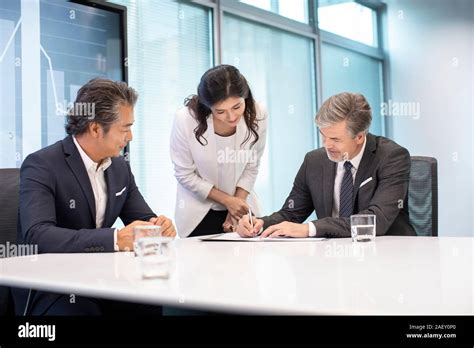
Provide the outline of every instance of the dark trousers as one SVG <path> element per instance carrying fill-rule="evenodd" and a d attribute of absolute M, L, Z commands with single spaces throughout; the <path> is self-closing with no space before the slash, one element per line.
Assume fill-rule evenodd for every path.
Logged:
<path fill-rule="evenodd" d="M 26 315 L 33 316 L 98 316 L 135 318 L 145 316 L 162 316 L 162 306 L 157 306 L 117 301 L 77 296 L 72 296 L 68 294 L 61 294 L 32 290 Z M 15 311 L 17 316 L 23 316 L 29 291 L 26 289 L 15 289 L 15 294 L 18 295 L 22 294 L 24 296 L 16 296 L 15 301 Z"/>
<path fill-rule="evenodd" d="M 203 219 L 199 224 L 188 237 L 193 237 L 207 235 L 222 233 L 224 232 L 222 225 L 224 223 L 228 213 L 228 210 L 222 211 L 209 210 L 209 211 Z"/>

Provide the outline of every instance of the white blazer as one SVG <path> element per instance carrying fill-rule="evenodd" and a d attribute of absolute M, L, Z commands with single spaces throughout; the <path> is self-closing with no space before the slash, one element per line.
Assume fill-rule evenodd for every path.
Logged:
<path fill-rule="evenodd" d="M 188 237 L 209 211 L 214 202 L 206 198 L 218 180 L 218 165 L 216 145 L 212 114 L 208 117 L 207 122 L 208 128 L 203 135 L 207 141 L 207 145 L 201 145 L 195 137 L 194 130 L 199 124 L 186 106 L 177 111 L 171 133 L 170 146 L 171 159 L 174 165 L 175 176 L 178 181 L 175 212 L 175 221 L 179 237 Z M 259 139 L 251 149 L 250 146 L 253 140 L 253 136 L 243 145 L 241 145 L 247 135 L 248 130 L 244 118 L 241 118 L 236 130 L 236 150 L 251 150 L 257 156 L 242 156 L 235 163 L 235 186 L 241 187 L 251 194 L 247 197 L 247 202 L 255 215 L 259 216 L 261 211 L 260 204 L 253 189 L 257 176 L 261 157 L 265 147 L 266 139 L 267 115 L 263 108 L 256 103 Z"/>

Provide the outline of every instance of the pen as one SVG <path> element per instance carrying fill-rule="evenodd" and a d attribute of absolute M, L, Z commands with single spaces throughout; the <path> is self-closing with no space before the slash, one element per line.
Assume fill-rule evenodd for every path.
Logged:
<path fill-rule="evenodd" d="M 252 214 L 250 206 L 249 205 L 249 210 L 248 212 L 250 220 L 250 224 L 251 224 L 253 230 L 254 226 L 252 216 Z M 261 231 L 258 232 L 257 231 L 256 236 L 260 236 L 260 235 L 263 230 L 262 228 Z"/>

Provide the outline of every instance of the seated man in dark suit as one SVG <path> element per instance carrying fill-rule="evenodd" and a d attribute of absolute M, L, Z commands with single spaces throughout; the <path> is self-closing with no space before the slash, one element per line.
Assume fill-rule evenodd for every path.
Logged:
<path fill-rule="evenodd" d="M 74 106 L 68 114 L 66 128 L 68 135 L 65 139 L 29 155 L 21 166 L 18 238 L 20 243 L 37 245 L 39 253 L 82 253 L 133 250 L 133 226 L 151 224 L 161 225 L 164 236 L 175 236 L 175 230 L 171 220 L 163 216 L 157 216 L 146 203 L 137 187 L 128 162 L 120 154 L 132 137 L 131 128 L 134 122 L 134 107 L 138 97 L 135 91 L 125 83 L 102 79 L 93 79 L 79 90 Z M 102 314 L 102 302 L 95 299 L 75 298 L 73 304 L 69 299 L 70 295 L 53 294 L 39 291 L 26 292 L 14 289 L 17 314 L 23 314 L 28 297 L 28 314 L 36 315 L 49 314 Z M 126 226 L 121 229 L 111 228 L 118 216 Z M 84 110 L 93 112 L 88 114 Z"/>
<path fill-rule="evenodd" d="M 284 236 L 293 237 L 350 237 L 350 215 L 355 214 L 376 214 L 376 235 L 416 235 L 409 221 L 407 202 L 407 195 L 411 162 L 409 152 L 394 142 L 386 138 L 368 133 L 372 118 L 370 106 L 363 95 L 349 93 L 341 93 L 331 97 L 323 103 L 316 117 L 316 122 L 321 135 L 324 147 L 307 153 L 294 181 L 293 188 L 281 210 L 260 219 L 253 219 L 254 226 L 250 225 L 249 217 L 245 215 L 239 221 L 237 231 L 241 237 L 253 237 L 263 230 L 262 237 Z M 318 219 L 305 224 L 302 223 L 315 211 Z"/>

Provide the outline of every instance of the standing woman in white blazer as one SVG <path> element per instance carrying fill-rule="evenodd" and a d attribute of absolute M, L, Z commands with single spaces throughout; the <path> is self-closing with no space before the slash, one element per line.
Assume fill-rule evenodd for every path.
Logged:
<path fill-rule="evenodd" d="M 245 77 L 235 67 L 228 65 L 220 65 L 207 71 L 202 77 L 198 87 L 197 95 L 193 95 L 185 100 L 185 106 L 176 113 L 170 141 L 171 158 L 174 165 L 175 176 L 178 182 L 175 215 L 175 221 L 180 237 L 196 236 L 233 231 L 239 219 L 249 211 L 249 206 L 256 216 L 260 216 L 260 206 L 256 195 L 253 190 L 266 140 L 267 115 L 255 101 Z"/>

